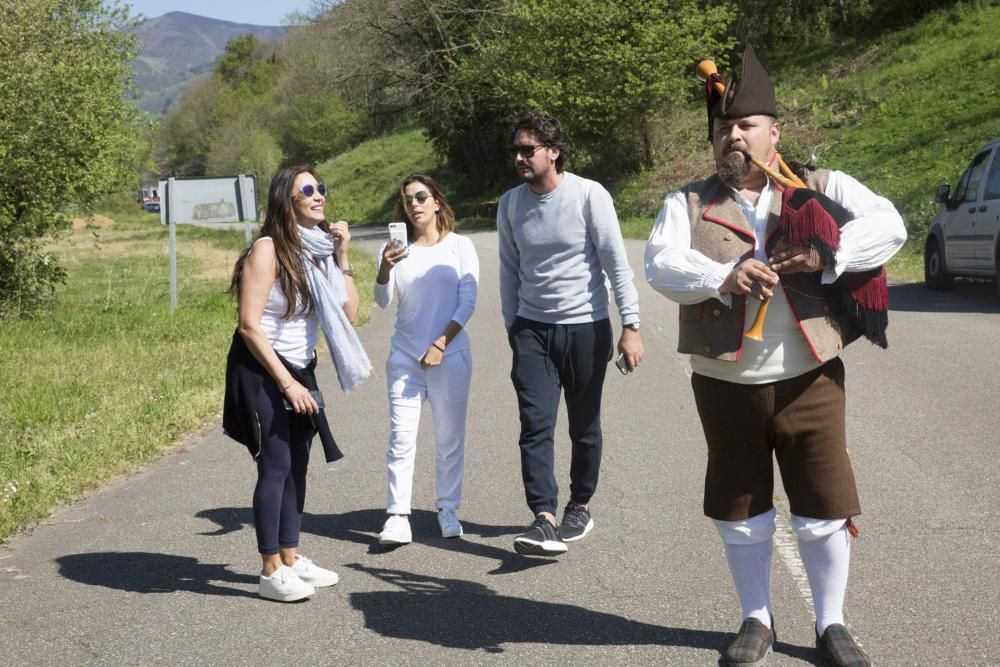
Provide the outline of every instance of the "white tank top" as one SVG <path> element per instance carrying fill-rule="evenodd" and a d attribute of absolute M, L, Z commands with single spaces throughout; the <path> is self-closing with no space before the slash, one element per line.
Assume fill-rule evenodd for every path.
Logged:
<path fill-rule="evenodd" d="M 287 306 L 287 299 L 279 281 L 274 280 L 261 320 L 261 327 L 265 332 L 273 349 L 296 367 L 303 368 L 309 364 L 315 355 L 315 349 L 317 341 L 318 315 L 315 311 L 310 315 L 305 315 L 302 303 L 297 304 L 296 312 L 288 319 L 283 319 Z M 258 241 L 268 237 L 261 237 Z"/>

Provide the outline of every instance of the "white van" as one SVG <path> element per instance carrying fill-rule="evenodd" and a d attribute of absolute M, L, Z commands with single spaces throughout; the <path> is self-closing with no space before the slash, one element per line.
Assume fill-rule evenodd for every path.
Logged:
<path fill-rule="evenodd" d="M 946 183 L 937 187 L 936 202 L 943 205 L 931 224 L 925 247 L 925 282 L 928 289 L 937 290 L 950 288 L 954 276 L 962 276 L 994 278 L 1000 299 L 1000 245 L 1000 147 L 1000 137 L 986 144 L 975 156 L 963 174 L 954 193 Z"/>

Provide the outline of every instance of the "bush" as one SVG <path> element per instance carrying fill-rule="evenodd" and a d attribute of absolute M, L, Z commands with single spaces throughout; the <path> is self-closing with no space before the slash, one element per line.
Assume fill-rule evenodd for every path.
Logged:
<path fill-rule="evenodd" d="M 67 226 L 63 211 L 67 204 L 86 204 L 129 181 L 128 168 L 133 167 L 138 147 L 138 110 L 128 102 L 126 93 L 136 47 L 127 10 L 105 7 L 100 0 L 20 0 L 0 4 L 0 104 L 0 320 L 39 311 L 65 275 L 53 256 L 45 252 L 45 240 Z"/>

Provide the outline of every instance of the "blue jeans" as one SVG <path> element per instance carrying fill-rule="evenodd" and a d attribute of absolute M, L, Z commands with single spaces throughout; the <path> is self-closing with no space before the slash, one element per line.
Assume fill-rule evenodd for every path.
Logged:
<path fill-rule="evenodd" d="M 596 489 L 601 464 L 602 441 L 600 413 L 605 375 L 613 350 L 610 320 L 566 325 L 546 324 L 518 317 L 507 332 L 513 355 L 511 378 L 517 395 L 521 425 L 520 444 L 522 474 L 527 504 L 533 513 L 556 511 L 559 496 L 554 467 L 554 434 L 561 391 L 565 397 L 571 442 L 570 497 L 573 503 L 588 504 Z"/>

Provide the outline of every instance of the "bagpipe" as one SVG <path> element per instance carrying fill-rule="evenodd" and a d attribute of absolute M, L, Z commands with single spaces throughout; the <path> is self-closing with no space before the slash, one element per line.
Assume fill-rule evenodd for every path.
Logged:
<path fill-rule="evenodd" d="M 832 267 L 835 263 L 835 256 L 840 247 L 840 229 L 854 217 L 845 207 L 820 192 L 808 188 L 803 178 L 808 168 L 793 162 L 790 166 L 775 152 L 776 171 L 763 162 L 749 155 L 747 159 L 770 179 L 782 188 L 782 203 L 779 224 L 775 234 L 779 244 L 786 246 L 812 247 L 816 250 L 825 267 Z M 888 304 L 887 278 L 884 266 L 867 272 L 844 272 L 830 287 L 833 296 L 868 340 L 883 348 L 887 348 Z M 726 90 L 725 82 L 713 62 L 705 60 L 697 65 L 698 76 L 705 82 L 707 99 L 722 98 Z M 752 325 L 745 333 L 746 337 L 758 341 L 763 340 L 763 329 L 770 299 L 764 298 Z"/>

